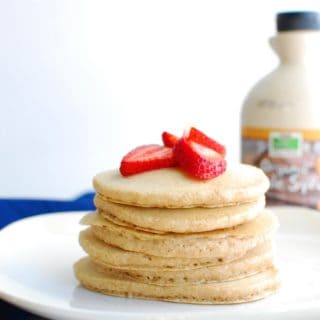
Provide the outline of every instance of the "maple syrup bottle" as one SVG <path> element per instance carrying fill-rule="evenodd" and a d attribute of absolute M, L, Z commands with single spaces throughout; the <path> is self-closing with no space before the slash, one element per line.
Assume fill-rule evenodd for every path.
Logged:
<path fill-rule="evenodd" d="M 279 58 L 280 62 L 277 68 L 257 83 L 249 93 L 244 102 L 242 113 L 242 147 L 242 162 L 260 167 L 270 178 L 271 186 L 267 196 L 268 202 L 276 204 L 291 204 L 302 205 L 320 209 L 320 14 L 316 12 L 286 12 L 277 14 L 277 34 L 270 39 L 271 46 Z"/>

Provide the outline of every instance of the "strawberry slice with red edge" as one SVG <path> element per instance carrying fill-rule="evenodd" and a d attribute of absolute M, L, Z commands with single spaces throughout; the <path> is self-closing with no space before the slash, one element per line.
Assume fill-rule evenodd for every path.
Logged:
<path fill-rule="evenodd" d="M 177 143 L 178 139 L 178 137 L 166 131 L 165 130 L 162 134 L 162 140 L 165 146 L 168 147 L 173 148 L 176 143 Z"/>
<path fill-rule="evenodd" d="M 215 140 L 209 137 L 199 130 L 193 127 L 190 128 L 190 129 L 186 131 L 184 135 L 187 139 L 197 143 L 201 145 L 211 149 L 218 153 L 223 157 L 225 157 L 226 152 L 226 148 L 218 142 Z"/>
<path fill-rule="evenodd" d="M 168 147 L 153 144 L 151 145 L 144 145 L 136 148 L 131 151 L 123 157 L 120 167 L 120 171 L 123 176 L 128 176 L 139 173 L 147 171 L 170 167 L 175 166 L 175 161 L 173 155 L 173 149 Z"/>
<path fill-rule="evenodd" d="M 205 146 L 185 137 L 179 139 L 175 146 L 173 150 L 175 159 L 180 167 L 189 174 L 194 177 L 200 179 L 205 180 L 214 178 L 222 174 L 226 169 L 227 164 L 223 156 L 212 148 Z"/>

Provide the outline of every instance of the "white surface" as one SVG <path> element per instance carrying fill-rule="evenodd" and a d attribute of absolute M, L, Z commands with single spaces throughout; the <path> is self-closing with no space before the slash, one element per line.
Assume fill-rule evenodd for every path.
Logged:
<path fill-rule="evenodd" d="M 84 254 L 77 243 L 77 237 L 80 229 L 78 222 L 83 213 L 70 213 L 45 215 L 24 220 L 13 224 L 0 232 L 0 297 L 10 302 L 40 315 L 55 319 L 93 319 L 97 320 L 104 319 L 120 320 L 131 319 L 165 320 L 218 319 L 283 319 L 284 315 L 288 319 L 320 319 L 320 216 L 318 212 L 312 210 L 291 208 L 277 209 L 280 220 L 281 226 L 277 239 L 279 263 L 282 275 L 283 283 L 281 291 L 276 295 L 260 301 L 247 304 L 228 306 L 212 306 L 190 305 L 112 297 L 106 296 L 88 291 L 78 286 L 72 272 L 72 266 L 75 261 Z"/>
<path fill-rule="evenodd" d="M 274 17 L 276 11 L 302 9 L 319 9 L 320 1 L 286 0 L 268 1 L 244 0 L 240 1 L 226 0 L 222 1 L 172 0 L 155 1 L 145 0 L 100 1 L 96 0 L 54 0 L 50 1 L 28 0 L 2 0 L 0 4 L 0 178 L 0 196 L 71 197 L 91 187 L 91 179 L 96 172 L 119 165 L 119 161 L 124 154 L 137 145 L 160 142 L 160 133 L 166 129 L 179 134 L 185 125 L 193 124 L 228 145 L 228 159 L 237 160 L 239 153 L 239 112 L 244 97 L 256 81 L 277 65 L 277 59 L 269 48 L 268 39 L 275 32 Z"/>

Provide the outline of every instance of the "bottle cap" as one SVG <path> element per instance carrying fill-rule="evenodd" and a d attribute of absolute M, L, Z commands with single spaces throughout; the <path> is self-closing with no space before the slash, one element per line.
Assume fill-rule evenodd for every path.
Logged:
<path fill-rule="evenodd" d="M 298 11 L 296 12 L 284 12 L 278 13 L 276 18 L 277 24 L 277 31 L 282 31 L 305 30 L 320 30 L 320 13 L 313 11 Z"/>

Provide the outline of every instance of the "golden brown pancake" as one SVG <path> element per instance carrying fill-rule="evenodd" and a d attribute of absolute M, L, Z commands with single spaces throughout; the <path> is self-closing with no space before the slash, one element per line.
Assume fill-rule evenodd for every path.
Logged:
<path fill-rule="evenodd" d="M 95 176 L 93 183 L 99 198 L 104 201 L 108 201 L 118 203 L 142 207 L 178 208 L 199 207 L 215 207 L 230 206 L 255 201 L 265 193 L 269 186 L 269 181 L 265 174 L 259 169 L 252 166 L 242 164 L 238 164 L 229 167 L 222 175 L 210 180 L 200 180 L 192 178 L 177 168 L 168 168 L 150 171 L 126 177 L 121 176 L 118 170 L 114 170 L 103 172 Z"/>
<path fill-rule="evenodd" d="M 248 277 L 233 281 L 219 282 L 210 282 L 198 284 L 171 286 L 163 286 L 143 283 L 125 279 L 119 275 L 109 274 L 105 272 L 98 271 L 94 264 L 87 258 L 83 258 L 75 264 L 74 269 L 75 274 L 82 285 L 90 290 L 96 291 L 105 294 L 117 296 L 141 298 L 146 299 L 171 301 L 176 302 L 203 304 L 232 304 L 257 300 L 265 297 L 277 291 L 280 284 L 277 270 L 273 267 Z"/>
<path fill-rule="evenodd" d="M 247 252 L 238 251 L 233 254 L 234 255 L 228 254 L 222 257 L 192 258 L 162 257 L 124 250 L 110 245 L 98 239 L 93 234 L 89 227 L 88 229 L 81 231 L 79 239 L 81 247 L 94 259 L 99 261 L 111 268 L 138 270 L 162 271 L 175 269 L 176 270 L 188 270 L 208 266 L 215 266 L 224 264 L 239 258 L 246 254 Z"/>
<path fill-rule="evenodd" d="M 130 251 L 139 252 L 151 255 L 166 257 L 201 258 L 208 257 L 223 257 L 227 255 L 234 255 L 239 251 L 244 253 L 270 238 L 272 234 L 278 226 L 278 221 L 275 215 L 269 210 L 265 210 L 254 219 L 244 224 L 235 227 L 199 233 L 181 234 L 172 233 L 162 234 L 156 234 L 128 228 L 111 223 L 96 213 L 91 213 L 85 216 L 82 220 L 83 224 L 91 225 L 91 229 L 96 237 L 111 245 Z"/>
<path fill-rule="evenodd" d="M 111 275 L 116 275 L 120 276 L 124 279 L 151 284 L 175 286 L 173 285 L 194 284 L 199 284 L 209 282 L 219 282 L 235 280 L 243 278 L 257 273 L 267 269 L 273 266 L 273 262 L 272 247 L 270 241 L 268 241 L 247 252 L 244 256 L 239 259 L 226 263 L 214 266 L 207 266 L 200 268 L 195 268 L 182 270 L 180 269 L 162 270 L 158 268 L 157 270 L 135 269 L 133 270 L 129 268 L 125 269 L 115 267 L 111 267 L 98 258 L 90 257 L 92 261 L 96 264 L 97 268 Z"/>
<path fill-rule="evenodd" d="M 99 196 L 95 196 L 95 204 L 100 214 L 106 219 L 116 224 L 156 233 L 170 232 L 181 233 L 189 233 L 202 232 L 211 230 L 227 228 L 244 223 L 256 217 L 262 210 L 265 204 L 265 200 L 264 195 L 255 201 L 234 206 L 211 208 L 198 208 L 172 209 L 156 208 L 138 207 L 123 205 L 101 200 Z"/>
<path fill-rule="evenodd" d="M 211 180 L 198 180 L 187 175 L 178 168 L 169 168 L 150 171 L 126 177 L 121 176 L 118 170 L 102 172 L 95 177 L 93 183 L 96 191 L 95 202 L 97 210 L 83 217 L 81 223 L 90 226 L 80 233 L 79 242 L 89 256 L 77 262 L 74 267 L 75 276 L 85 288 L 105 294 L 117 296 L 200 304 L 231 304 L 258 300 L 276 292 L 280 285 L 278 272 L 273 263 L 272 237 L 278 226 L 278 218 L 269 210 L 264 209 L 265 203 L 264 195 L 269 186 L 269 180 L 259 168 L 241 164 L 229 166 L 223 174 Z"/>

